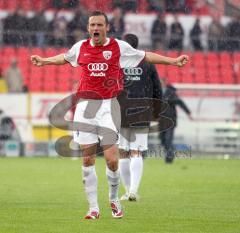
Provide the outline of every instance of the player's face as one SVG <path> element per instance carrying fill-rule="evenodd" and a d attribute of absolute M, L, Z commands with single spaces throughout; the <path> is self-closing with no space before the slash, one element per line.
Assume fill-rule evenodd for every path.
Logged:
<path fill-rule="evenodd" d="M 88 27 L 88 31 L 92 40 L 95 45 L 102 45 L 104 44 L 106 40 L 106 36 L 107 32 L 109 29 L 109 25 L 106 24 L 105 17 L 101 15 L 99 16 L 92 16 L 89 18 Z"/>

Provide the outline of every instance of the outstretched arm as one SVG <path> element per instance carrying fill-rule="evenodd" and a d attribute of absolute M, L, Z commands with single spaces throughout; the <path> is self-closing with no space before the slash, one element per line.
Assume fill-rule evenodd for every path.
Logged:
<path fill-rule="evenodd" d="M 60 54 L 52 57 L 43 58 L 37 55 L 32 55 L 31 58 L 32 64 L 36 66 L 53 65 L 62 65 L 67 63 L 67 62 L 64 58 L 64 54 Z"/>
<path fill-rule="evenodd" d="M 150 52 L 146 52 L 145 59 L 148 62 L 154 64 L 159 64 L 172 65 L 180 67 L 184 66 L 188 62 L 189 58 L 187 55 L 182 55 L 176 58 L 173 58 L 164 56 L 154 53 Z"/>

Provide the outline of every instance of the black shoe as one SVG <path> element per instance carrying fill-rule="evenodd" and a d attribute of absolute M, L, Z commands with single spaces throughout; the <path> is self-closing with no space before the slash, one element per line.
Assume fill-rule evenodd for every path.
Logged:
<path fill-rule="evenodd" d="M 165 159 L 165 163 L 169 164 L 173 163 L 173 161 L 174 157 L 166 157 Z"/>

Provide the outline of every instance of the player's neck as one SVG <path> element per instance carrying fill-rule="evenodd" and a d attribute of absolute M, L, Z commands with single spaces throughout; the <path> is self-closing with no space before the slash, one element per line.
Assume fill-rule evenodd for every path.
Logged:
<path fill-rule="evenodd" d="M 109 44 L 110 40 L 108 37 L 105 37 L 103 40 L 103 42 L 98 44 L 95 44 L 93 40 L 91 38 L 90 40 L 90 44 L 93 46 L 107 46 L 105 45 Z"/>

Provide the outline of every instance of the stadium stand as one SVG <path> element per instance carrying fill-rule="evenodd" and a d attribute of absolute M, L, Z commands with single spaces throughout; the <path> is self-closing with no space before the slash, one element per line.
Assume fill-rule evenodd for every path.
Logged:
<path fill-rule="evenodd" d="M 18 47 L 19 45 L 5 43 L 7 44 L 0 48 L 0 55 L 2 59 L 0 61 L 0 67 L 4 72 L 9 65 L 12 57 L 17 58 L 21 70 L 24 78 L 24 82 L 28 88 L 30 92 L 61 92 L 72 91 L 72 84 L 79 79 L 79 69 L 74 69 L 69 66 L 60 67 L 48 66 L 40 69 L 32 66 L 30 62 L 30 55 L 35 54 L 42 56 L 52 56 L 66 51 L 66 48 L 56 47 L 51 47 L 46 43 L 43 48 L 35 47 L 30 47 L 37 45 L 20 43 L 20 46 L 29 46 L 27 47 Z M 223 51 L 213 52 L 199 51 L 187 52 L 190 57 L 190 61 L 188 65 L 181 69 L 157 65 L 157 70 L 160 77 L 167 77 L 171 83 L 208 84 L 240 84 L 240 52 Z M 9 1 L 0 1 L 0 9 L 4 9 L 10 12 L 20 8 L 26 11 L 36 11 L 48 9 L 54 10 L 54 5 L 52 0 L 25 0 L 23 1 L 15 0 Z M 100 1 L 96 0 L 92 1 L 85 0 L 81 0 L 81 4 L 89 11 L 97 9 L 100 9 L 111 14 L 113 3 L 119 1 L 107 0 Z M 203 4 L 196 5 L 197 0 L 185 0 L 186 6 L 192 14 L 209 14 L 209 5 Z M 151 1 L 145 0 L 138 0 L 137 13 L 144 13 L 149 12 L 149 5 Z M 177 57 L 180 51 L 155 51 L 157 53 L 173 57 Z M 216 0 L 218 7 L 222 7 L 223 0 Z M 235 5 L 237 1 L 233 0 L 228 3 Z M 125 1 L 120 1 L 123 5 Z M 59 1 L 62 2 L 69 2 L 67 1 Z"/>
<path fill-rule="evenodd" d="M 199 52 L 189 53 L 190 58 L 190 62 L 188 65 L 181 69 L 173 67 L 168 67 L 160 65 L 157 65 L 157 70 L 160 77 L 167 77 L 171 83 L 187 83 L 210 84 L 240 84 L 240 52 L 234 52 L 234 53 L 223 51 L 225 52 Z M 39 68 L 35 67 L 30 64 L 30 55 L 37 54 L 44 56 L 52 56 L 66 51 L 66 48 L 31 48 L 21 47 L 17 48 L 11 47 L 2 47 L 0 50 L 0 54 L 2 58 L 0 64 L 4 72 L 9 65 L 11 58 L 16 57 L 19 63 L 19 66 L 23 74 L 25 82 L 29 89 L 29 91 L 36 92 L 60 92 L 71 91 L 74 80 L 78 80 L 79 74 L 79 69 L 73 69 L 70 65 L 62 67 L 50 66 Z M 177 51 L 169 51 L 165 52 L 161 51 L 157 51 L 157 53 L 169 56 L 175 57 L 180 53 Z"/>
<path fill-rule="evenodd" d="M 55 6 L 53 0 L 26 0 L 22 1 L 16 0 L 12 0 L 10 1 L 0 1 L 0 9 L 11 10 L 9 11 L 14 10 L 18 8 L 20 8 L 26 11 L 32 11 L 32 10 L 36 11 L 48 9 L 52 9 L 56 8 L 56 4 Z M 98 9 L 100 9 L 105 12 L 111 12 L 113 6 L 115 1 L 118 4 L 117 2 L 121 2 L 119 1 L 107 0 L 95 0 L 91 1 L 87 0 L 81 0 L 81 5 L 83 6 L 90 11 Z M 150 10 L 151 11 L 149 4 L 150 1 L 146 0 L 138 0 L 137 3 L 137 7 L 136 12 L 140 13 L 144 13 L 149 11 Z M 186 0 L 186 8 L 194 12 L 194 8 L 195 0 Z M 201 14 L 207 14 L 209 9 L 205 5 L 200 8 L 198 8 L 196 13 Z M 64 5 L 64 1 L 58 1 L 63 3 L 59 3 L 57 4 L 57 8 L 61 8 L 61 5 Z M 71 7 L 71 3 L 69 4 L 65 4 L 67 8 Z M 125 4 L 125 0 L 122 0 L 121 3 L 123 5 Z M 76 5 L 72 4 L 72 8 Z"/>

